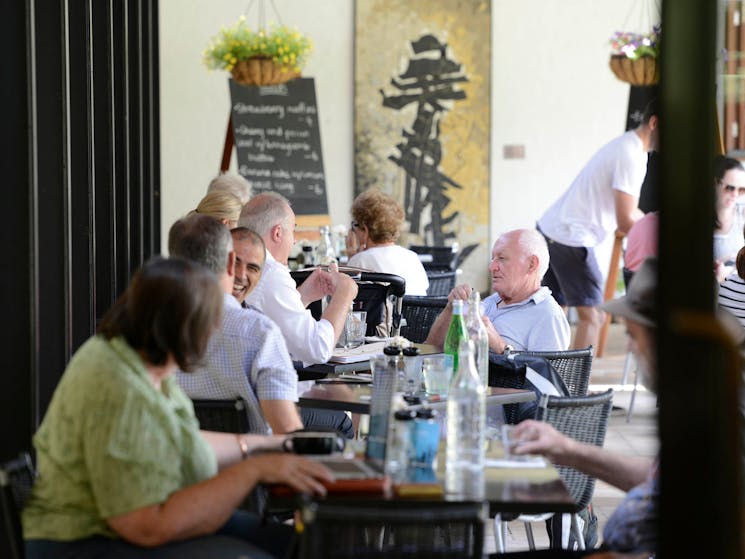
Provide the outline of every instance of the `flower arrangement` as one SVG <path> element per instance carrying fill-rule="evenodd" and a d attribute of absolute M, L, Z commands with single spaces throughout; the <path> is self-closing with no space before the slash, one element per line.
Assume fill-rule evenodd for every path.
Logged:
<path fill-rule="evenodd" d="M 659 41 L 661 30 L 661 25 L 654 25 L 651 32 L 646 34 L 642 34 L 627 32 L 617 32 L 611 37 L 610 42 L 613 55 L 621 55 L 631 59 L 637 59 L 641 57 L 648 57 L 657 58 L 659 55 Z"/>
<path fill-rule="evenodd" d="M 617 32 L 611 37 L 610 42 L 612 49 L 610 60 L 610 67 L 618 79 L 636 86 L 647 86 L 656 84 L 659 79 L 659 72 L 657 62 L 659 54 L 659 43 L 661 32 L 661 25 L 654 25 L 651 32 L 644 34 L 625 32 Z"/>
<path fill-rule="evenodd" d="M 297 30 L 282 26 L 273 25 L 268 32 L 264 29 L 252 30 L 247 26 L 245 16 L 241 16 L 233 26 L 223 29 L 211 39 L 210 43 L 203 53 L 203 62 L 208 69 L 222 69 L 230 71 L 237 82 L 252 85 L 265 85 L 283 82 L 298 76 L 312 47 L 310 39 Z"/>

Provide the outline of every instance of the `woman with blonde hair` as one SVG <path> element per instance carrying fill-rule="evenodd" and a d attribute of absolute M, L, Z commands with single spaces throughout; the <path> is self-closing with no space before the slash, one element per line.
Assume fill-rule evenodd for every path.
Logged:
<path fill-rule="evenodd" d="M 192 215 L 196 213 L 207 215 L 216 219 L 231 229 L 237 226 L 242 208 L 242 204 L 240 199 L 232 193 L 225 191 L 212 191 L 205 195 L 195 209 L 187 215 Z"/>
<path fill-rule="evenodd" d="M 429 282 L 425 271 L 417 254 L 396 244 L 404 219 L 403 209 L 392 197 L 374 188 L 357 196 L 352 205 L 351 212 L 353 218 L 350 231 L 347 237 L 347 252 L 350 257 L 348 265 L 378 272 L 398 275 L 406 279 L 406 295 L 426 295 Z"/>

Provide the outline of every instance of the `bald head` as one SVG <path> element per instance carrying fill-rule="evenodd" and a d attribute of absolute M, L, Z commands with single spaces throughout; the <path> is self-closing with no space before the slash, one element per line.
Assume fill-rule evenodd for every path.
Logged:
<path fill-rule="evenodd" d="M 538 231 L 530 229 L 519 229 L 504 233 L 497 240 L 494 245 L 489 269 L 492 277 L 492 288 L 508 303 L 523 301 L 528 298 L 540 288 L 541 280 L 548 267 L 548 250 L 545 240 Z"/>
<path fill-rule="evenodd" d="M 255 196 L 244 206 L 239 221 L 239 225 L 255 231 L 264 241 L 267 250 L 275 260 L 286 265 L 294 244 L 295 215 L 288 200 L 284 197 L 274 192 L 264 192 Z"/>
<path fill-rule="evenodd" d="M 547 244 L 545 239 L 541 233 L 535 229 L 516 229 L 505 234 L 515 238 L 518 245 L 524 257 L 529 257 L 534 256 L 538 259 L 537 278 L 540 282 L 547 271 L 549 264 L 549 256 Z"/>
<path fill-rule="evenodd" d="M 285 225 L 289 217 L 293 213 L 289 202 L 284 196 L 274 192 L 264 192 L 253 197 L 243 208 L 240 215 L 239 226 L 245 227 L 257 233 L 265 241 L 272 228 L 278 225 Z"/>

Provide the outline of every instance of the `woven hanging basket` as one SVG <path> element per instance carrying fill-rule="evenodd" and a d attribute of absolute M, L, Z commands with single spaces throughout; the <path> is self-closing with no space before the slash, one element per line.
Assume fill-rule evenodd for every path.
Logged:
<path fill-rule="evenodd" d="M 645 56 L 635 59 L 631 59 L 622 55 L 612 55 L 609 62 L 611 70 L 619 80 L 623 81 L 635 86 L 649 86 L 657 84 L 659 80 L 659 70 L 656 58 Z"/>
<path fill-rule="evenodd" d="M 293 70 L 284 70 L 271 59 L 256 57 L 238 61 L 231 71 L 233 79 L 238 83 L 244 85 L 258 86 L 273 85 L 284 83 L 292 79 L 299 77 L 300 73 Z"/>

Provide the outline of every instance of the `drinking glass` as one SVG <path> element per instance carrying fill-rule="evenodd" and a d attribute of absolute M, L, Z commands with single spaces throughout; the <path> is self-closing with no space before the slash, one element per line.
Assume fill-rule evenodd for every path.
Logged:
<path fill-rule="evenodd" d="M 422 368 L 424 379 L 425 388 L 428 395 L 446 396 L 453 376 L 453 356 L 445 353 L 440 355 L 426 356 L 422 359 Z"/>
<path fill-rule="evenodd" d="M 366 330 L 366 311 L 350 311 L 345 322 L 344 334 L 345 338 L 344 347 L 348 349 L 355 348 L 361 346 L 364 342 Z"/>

